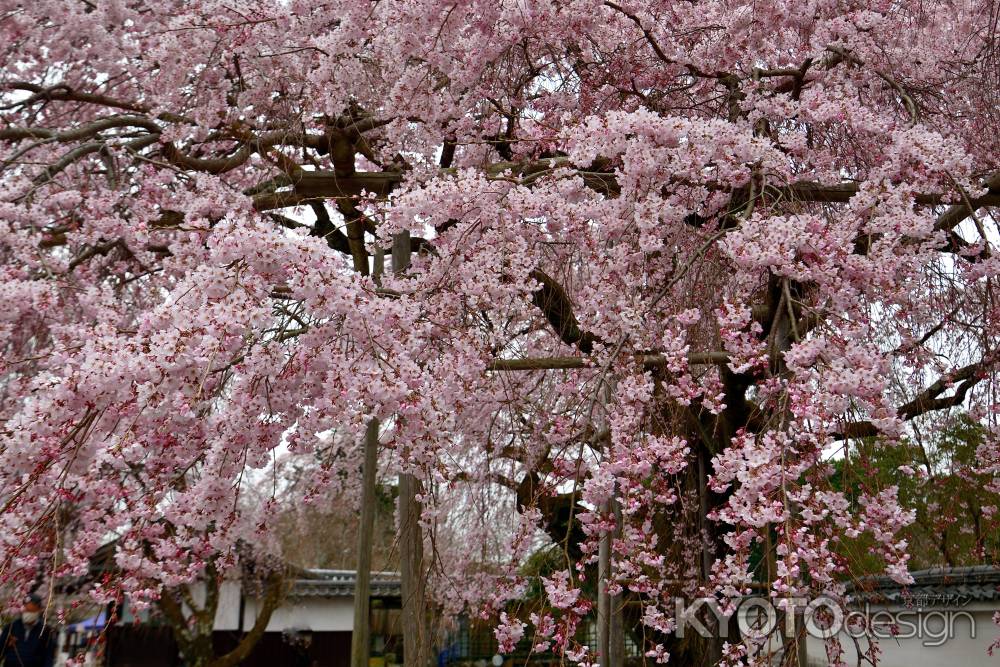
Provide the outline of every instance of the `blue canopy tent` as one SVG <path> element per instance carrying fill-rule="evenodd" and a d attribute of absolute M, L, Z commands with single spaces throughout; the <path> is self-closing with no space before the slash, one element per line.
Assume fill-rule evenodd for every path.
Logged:
<path fill-rule="evenodd" d="M 92 617 L 76 623 L 69 625 L 66 629 L 68 633 L 85 633 L 103 630 L 107 624 L 107 615 L 106 611 L 101 611 L 100 613 Z"/>

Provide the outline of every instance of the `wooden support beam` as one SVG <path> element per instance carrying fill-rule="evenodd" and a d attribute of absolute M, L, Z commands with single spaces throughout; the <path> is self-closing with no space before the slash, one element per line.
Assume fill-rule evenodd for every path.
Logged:
<path fill-rule="evenodd" d="M 590 358 L 578 356 L 567 356 L 563 357 L 551 357 L 512 359 L 500 359 L 493 362 L 487 367 L 487 371 L 524 371 L 550 369 L 577 369 L 595 367 L 594 362 Z M 693 353 L 688 354 L 688 363 L 694 365 L 728 364 L 729 358 L 728 353 L 721 351 Z M 667 356 L 660 354 L 637 355 L 636 359 L 642 363 L 644 367 L 649 368 L 664 366 L 668 361 Z"/>
<path fill-rule="evenodd" d="M 288 178 L 283 190 L 256 194 L 253 199 L 255 209 L 262 211 L 329 199 L 353 198 L 364 192 L 384 197 L 400 185 L 404 177 L 404 172 L 390 170 L 381 172 L 357 172 L 346 176 L 326 170 L 300 171 L 294 178 Z M 808 203 L 848 203 L 859 191 L 858 183 L 848 182 L 827 184 L 808 181 L 803 181 L 782 185 L 768 185 L 759 195 L 766 201 L 792 201 Z M 1000 206 L 1000 172 L 989 176 L 981 183 L 988 191 L 964 204 L 960 193 L 946 191 L 914 194 L 914 204 L 921 206 L 937 206 L 953 204 L 940 221 L 939 227 L 950 227 L 968 215 L 968 205 L 974 209 L 989 206 Z M 574 168 L 566 159 L 518 163 L 501 163 L 490 165 L 484 170 L 488 178 L 506 178 L 508 174 L 529 185 L 556 168 Z M 611 198 L 620 194 L 620 186 L 613 172 L 578 170 L 574 172 L 592 189 Z M 695 186 L 719 192 L 732 191 L 731 187 L 722 184 L 673 182 L 667 181 L 663 187 L 668 191 L 673 187 Z M 454 175 L 455 169 L 444 169 L 439 172 L 441 176 Z"/>

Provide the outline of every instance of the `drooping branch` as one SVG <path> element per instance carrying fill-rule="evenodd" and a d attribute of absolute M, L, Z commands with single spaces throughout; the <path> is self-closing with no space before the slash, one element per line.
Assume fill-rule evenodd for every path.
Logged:
<path fill-rule="evenodd" d="M 312 230 L 312 235 L 325 239 L 330 248 L 345 254 L 351 254 L 351 249 L 348 237 L 339 229 L 334 225 L 327 209 L 323 202 L 311 202 L 310 205 L 316 217 L 316 221 Z"/>
<path fill-rule="evenodd" d="M 122 100 L 103 94 L 80 91 L 63 84 L 46 87 L 28 82 L 10 82 L 5 87 L 11 90 L 19 90 L 34 93 L 29 97 L 1 108 L 27 107 L 39 102 L 58 101 L 78 102 L 139 113 L 147 113 L 151 110 L 149 106 L 139 103 Z M 159 119 L 169 122 L 179 122 L 195 125 L 195 121 L 174 113 L 164 112 L 157 115 Z"/>
<path fill-rule="evenodd" d="M 919 110 L 914 100 L 905 89 L 894 77 L 883 71 L 875 69 L 874 73 L 891 87 L 899 96 L 910 117 L 911 125 L 915 125 L 919 120 Z M 866 67 L 866 63 L 842 46 L 827 46 L 827 50 L 837 55 L 844 61 L 860 67 Z"/>
<path fill-rule="evenodd" d="M 593 333 L 581 331 L 572 308 L 572 304 L 568 295 L 561 285 L 540 269 L 536 269 L 530 273 L 530 277 L 538 281 L 542 286 L 532 294 L 532 301 L 543 313 L 555 332 L 563 342 L 569 345 L 575 345 L 585 354 L 591 353 L 597 338 Z"/>
<path fill-rule="evenodd" d="M 995 206 L 1000 205 L 1000 171 L 986 177 L 983 182 L 983 186 L 987 189 L 987 193 L 979 197 L 969 199 L 960 203 L 949 206 L 937 219 L 934 226 L 935 230 L 950 231 L 965 219 L 974 213 L 976 209 L 987 206 Z"/>
<path fill-rule="evenodd" d="M 167 160 L 181 168 L 215 174 L 225 173 L 243 165 L 252 155 L 265 153 L 271 148 L 283 145 L 316 147 L 323 137 L 284 131 L 275 131 L 258 135 L 238 131 L 234 137 L 220 137 L 219 141 L 236 141 L 240 147 L 228 155 L 204 158 L 193 156 L 183 152 L 172 143 L 168 142 L 163 143 L 162 151 Z"/>
<path fill-rule="evenodd" d="M 898 407 L 896 413 L 900 419 L 907 421 L 928 413 L 958 406 L 963 403 L 970 390 L 984 378 L 989 365 L 994 361 L 988 356 L 981 360 L 962 367 L 953 372 L 942 377 L 926 388 L 912 400 Z M 846 424 L 842 431 L 835 435 L 840 439 L 874 437 L 881 433 L 871 421 L 860 421 Z M 947 390 L 954 386 L 954 392 L 948 396 L 940 396 Z"/>
<path fill-rule="evenodd" d="M 691 75 L 704 78 L 725 79 L 731 79 L 732 75 L 724 72 L 710 73 L 705 72 L 691 63 L 682 63 L 668 56 L 663 50 L 649 29 L 645 27 L 639 17 L 616 3 L 606 0 L 604 5 L 622 14 L 628 18 L 637 26 L 656 55 L 664 63 L 670 65 L 682 65 Z"/>
<path fill-rule="evenodd" d="M 397 169 L 374 172 L 355 172 L 351 169 L 300 171 L 292 175 L 287 175 L 274 184 L 284 189 L 265 190 L 253 196 L 254 206 L 259 212 L 330 199 L 352 199 L 364 192 L 383 198 L 403 182 L 405 173 Z M 238 148 L 227 155 L 212 157 L 199 157 L 186 153 L 172 143 L 164 141 L 160 151 L 168 161 L 185 169 L 217 174 L 225 173 L 245 164 L 251 155 L 282 145 L 310 148 L 320 151 L 329 150 L 328 139 L 322 135 L 277 131 L 260 134 L 233 130 L 236 136 L 221 136 L 216 140 L 236 142 Z M 521 185 L 532 185 L 540 178 L 558 169 L 569 169 L 590 188 L 606 196 L 618 196 L 621 189 L 614 172 L 578 168 L 564 157 L 549 159 L 494 163 L 483 168 L 488 178 L 506 179 L 516 178 Z M 100 119 L 76 128 L 61 131 L 43 127 L 8 127 L 0 130 L 0 141 L 19 141 L 25 139 L 63 143 L 92 138 L 105 130 L 123 127 L 137 127 L 147 130 L 153 139 L 143 141 L 142 147 L 155 142 L 163 128 L 152 118 L 134 114 L 123 114 Z M 827 184 L 803 181 L 782 186 L 767 185 L 758 196 L 769 202 L 792 201 L 807 203 L 848 203 L 860 190 L 855 182 Z M 984 178 L 985 194 L 951 206 L 937 220 L 935 229 L 950 230 L 968 215 L 969 209 L 1000 205 L 1000 171 Z M 921 206 L 938 206 L 955 199 L 953 193 L 936 192 L 914 194 L 914 203 Z M 730 192 L 733 186 L 716 183 L 687 183 L 678 180 L 675 185 L 694 185 L 714 192 Z M 379 126 L 381 122 L 368 118 L 350 126 L 352 136 Z M 445 168 L 439 173 L 444 176 L 455 173 L 453 168 Z M 663 186 L 668 193 L 671 183 Z M 87 152 L 97 152 L 99 146 Z"/>
<path fill-rule="evenodd" d="M 93 137 L 101 132 L 111 129 L 127 127 L 138 127 L 158 134 L 161 130 L 160 126 L 147 117 L 135 115 L 118 115 L 97 120 L 79 127 L 63 130 L 58 130 L 42 127 L 8 127 L 0 130 L 0 141 L 17 141 L 25 139 L 46 139 L 61 142 L 67 142 L 76 141 Z"/>

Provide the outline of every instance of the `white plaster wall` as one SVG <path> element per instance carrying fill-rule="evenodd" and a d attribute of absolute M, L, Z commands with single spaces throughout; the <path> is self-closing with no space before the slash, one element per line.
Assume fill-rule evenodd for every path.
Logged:
<path fill-rule="evenodd" d="M 342 598 L 306 598 L 290 601 L 275 611 L 267 628 L 268 631 L 282 631 L 286 629 L 309 629 L 313 631 L 351 631 L 353 626 L 353 599 L 348 597 Z"/>
<path fill-rule="evenodd" d="M 349 597 L 335 598 L 304 597 L 287 599 L 279 608 L 274 611 L 267 627 L 267 631 L 279 632 L 290 629 L 307 629 L 318 632 L 323 631 L 351 631 L 353 624 L 353 599 Z M 231 631 L 239 629 L 239 611 L 240 593 L 238 585 L 226 583 L 220 592 L 220 600 L 215 623 L 215 631 Z M 243 630 L 247 631 L 252 628 L 257 617 L 259 602 L 251 597 L 247 597 L 244 602 Z"/>
<path fill-rule="evenodd" d="M 235 581 L 224 581 L 220 587 L 218 604 L 214 627 L 218 630 L 236 630 L 238 627 L 240 588 L 239 583 Z"/>

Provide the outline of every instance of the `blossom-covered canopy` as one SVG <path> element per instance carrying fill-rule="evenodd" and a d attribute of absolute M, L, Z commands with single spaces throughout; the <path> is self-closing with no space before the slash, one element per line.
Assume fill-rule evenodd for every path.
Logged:
<path fill-rule="evenodd" d="M 896 532 L 909 519 L 891 487 L 866 489 L 857 503 L 830 483 L 831 460 L 851 456 L 852 441 L 875 438 L 885 447 L 962 409 L 992 429 L 997 405 L 996 207 L 1000 206 L 997 6 L 986 0 L 929 1 L 417 0 L 323 2 L 239 0 L 1 0 L 0 8 L 0 422 L 0 576 L 8 582 L 82 572 L 95 549 L 115 535 L 124 588 L 137 593 L 184 581 L 242 537 L 267 530 L 267 514 L 238 510 L 235 495 L 247 476 L 289 453 L 314 458 L 316 485 L 356 478 L 364 426 L 379 417 L 384 473 L 411 472 L 424 481 L 426 526 L 454 526 L 440 547 L 449 564 L 436 590 L 450 610 L 519 595 L 514 568 L 543 532 L 566 547 L 567 572 L 545 579 L 550 611 L 534 618 L 536 636 L 582 657 L 568 629 L 587 608 L 576 579 L 611 530 L 615 588 L 636 598 L 651 637 L 672 627 L 671 595 L 700 591 L 729 598 L 761 580 L 776 594 L 834 592 L 853 566 L 842 540 L 865 537 L 892 576 L 906 580 L 907 551 Z M 413 256 L 407 269 L 382 274 L 383 252 L 408 232 Z M 1000 454 L 991 435 L 979 453 L 978 470 L 1000 471 Z M 499 637 L 513 643 L 529 619 L 506 615 Z M 448 517 L 456 498 L 480 511 Z"/>

